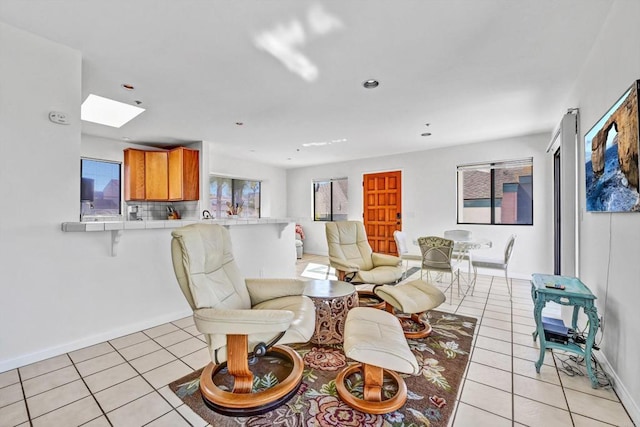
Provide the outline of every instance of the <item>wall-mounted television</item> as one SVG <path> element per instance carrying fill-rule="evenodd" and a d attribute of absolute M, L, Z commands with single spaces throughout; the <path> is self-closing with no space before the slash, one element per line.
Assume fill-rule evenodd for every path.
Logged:
<path fill-rule="evenodd" d="M 593 212 L 640 212 L 640 195 L 638 191 L 638 152 L 640 140 L 639 126 L 638 95 L 640 88 L 640 80 L 637 80 L 585 135 L 585 170 L 586 192 L 586 210 Z"/>

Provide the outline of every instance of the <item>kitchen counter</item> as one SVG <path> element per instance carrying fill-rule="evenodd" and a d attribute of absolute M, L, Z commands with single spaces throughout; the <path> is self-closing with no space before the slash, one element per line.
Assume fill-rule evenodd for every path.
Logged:
<path fill-rule="evenodd" d="M 294 223 L 295 219 L 277 218 L 229 218 L 225 219 L 214 219 L 192 220 L 185 219 L 177 220 L 123 221 L 99 221 L 77 222 L 65 222 L 61 224 L 61 231 L 66 232 L 111 232 L 111 256 L 116 256 L 118 244 L 124 231 L 128 230 L 175 229 L 189 224 L 200 223 L 218 224 L 228 228 L 233 227 L 268 225 L 275 225 L 279 227 L 279 234 L 289 224 Z"/>
<path fill-rule="evenodd" d="M 204 223 L 217 224 L 227 227 L 230 226 L 272 224 L 285 224 L 295 222 L 293 219 L 279 218 L 230 218 L 226 219 L 214 219 L 192 220 L 185 219 L 177 220 L 126 221 L 98 221 L 76 222 L 65 222 L 60 225 L 63 232 L 84 232 L 107 231 L 130 230 L 155 229 L 172 229 L 200 222 Z"/>

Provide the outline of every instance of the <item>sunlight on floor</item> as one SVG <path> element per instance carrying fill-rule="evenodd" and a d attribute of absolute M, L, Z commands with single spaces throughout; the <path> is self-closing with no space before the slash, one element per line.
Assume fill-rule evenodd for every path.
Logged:
<path fill-rule="evenodd" d="M 310 261 L 300 275 L 306 278 L 328 280 L 337 280 L 335 273 L 335 269 L 328 266 L 329 265 L 317 264 Z"/>

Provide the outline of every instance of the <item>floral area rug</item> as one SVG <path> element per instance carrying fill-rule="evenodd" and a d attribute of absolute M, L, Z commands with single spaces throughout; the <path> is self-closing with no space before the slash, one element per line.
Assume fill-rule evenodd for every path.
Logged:
<path fill-rule="evenodd" d="M 264 414 L 250 417 L 230 417 L 219 414 L 208 408 L 203 401 L 199 388 L 200 369 L 170 384 L 170 389 L 201 417 L 213 426 L 275 426 L 292 427 L 299 426 L 312 427 L 329 426 L 358 427 L 362 426 L 393 427 L 446 426 L 453 409 L 458 390 L 468 359 L 476 323 L 476 318 L 453 315 L 432 310 L 427 315 L 434 331 L 428 338 L 407 341 L 422 369 L 417 376 L 402 374 L 408 389 L 408 402 L 397 411 L 383 415 L 366 414 L 353 409 L 341 401 L 336 391 L 335 379 L 339 371 L 354 361 L 345 357 L 340 344 L 323 346 L 309 343 L 291 346 L 303 357 L 305 365 L 302 384 L 296 395 L 286 403 Z M 358 373 L 348 379 L 347 386 L 354 395 L 362 394 L 362 378 Z M 263 387 L 262 383 L 272 381 L 271 376 L 257 374 L 253 384 L 258 388 Z M 390 380 L 385 379 L 384 393 L 392 396 L 395 392 L 395 384 Z"/>

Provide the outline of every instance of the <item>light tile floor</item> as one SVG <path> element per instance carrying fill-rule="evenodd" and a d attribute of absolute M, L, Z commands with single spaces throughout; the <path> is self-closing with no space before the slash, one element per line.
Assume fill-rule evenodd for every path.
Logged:
<path fill-rule="evenodd" d="M 167 383 L 209 363 L 209 355 L 202 336 L 196 331 L 192 318 L 188 317 L 13 370 L 0 373 L 0 426 L 44 426 L 49 427 L 80 426 L 94 427 L 109 426 L 208 426 L 168 389 Z M 473 296 L 455 297 L 440 306 L 439 310 L 479 318 L 470 359 L 450 424 L 454 426 L 604 426 L 608 425 L 629 426 L 633 424 L 614 391 L 608 388 L 592 389 L 587 377 L 570 377 L 558 369 L 562 355 L 549 353 L 539 375 L 535 372 L 534 361 L 538 356 L 538 349 L 531 336 L 534 326 L 528 281 L 514 280 L 513 299 L 509 301 L 504 279 L 481 276 Z M 326 257 L 305 256 L 298 264 L 298 275 L 302 273 L 309 262 L 326 265 Z M 447 284 L 438 283 L 443 290 L 447 290 Z"/>

